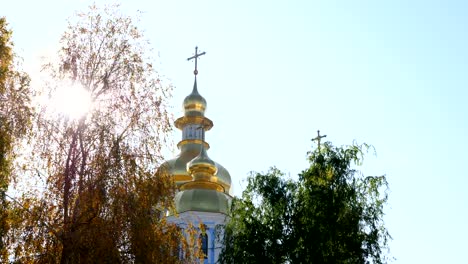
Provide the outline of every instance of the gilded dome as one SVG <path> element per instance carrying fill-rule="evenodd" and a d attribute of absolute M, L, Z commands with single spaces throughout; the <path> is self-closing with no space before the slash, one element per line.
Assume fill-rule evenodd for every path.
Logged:
<path fill-rule="evenodd" d="M 231 197 L 224 193 L 213 190 L 207 189 L 192 189 L 188 190 L 185 190 L 177 193 L 175 199 L 176 212 L 181 213 L 188 211 L 195 211 L 210 212 L 228 214 L 229 210 Z"/>
<path fill-rule="evenodd" d="M 185 116 L 203 116 L 207 106 L 206 100 L 198 93 L 197 86 L 197 82 L 195 77 L 194 86 L 192 91 L 184 100 L 183 105 Z"/>
<path fill-rule="evenodd" d="M 196 174 L 202 173 L 208 175 L 215 175 L 217 171 L 216 163 L 208 157 L 207 153 L 203 145 L 199 145 L 201 149 L 199 154 L 192 160 L 188 163 L 187 164 L 187 170 L 196 180 Z"/>
<path fill-rule="evenodd" d="M 227 169 L 225 168 L 220 164 L 216 162 L 217 171 L 216 175 L 218 179 L 218 182 L 222 184 L 226 191 L 228 193 L 231 185 L 231 177 Z"/>
<path fill-rule="evenodd" d="M 189 163 L 200 154 L 200 144 L 190 143 L 182 146 L 182 150 L 180 154 L 176 157 L 172 159 L 166 161 L 161 165 L 159 169 L 168 175 L 172 176 L 178 188 L 179 187 L 186 182 L 194 180 L 188 170 L 188 163 Z M 226 193 L 230 193 L 229 192 L 231 185 L 231 177 L 228 171 L 225 167 L 218 163 L 214 162 L 217 172 L 213 174 L 217 177 L 216 182 L 220 184 L 224 187 Z M 205 150 L 210 147 L 205 141 Z"/>
<path fill-rule="evenodd" d="M 182 150 L 180 154 L 176 157 L 170 160 L 165 161 L 160 167 L 160 170 L 166 174 L 172 176 L 178 188 L 182 184 L 188 181 L 192 181 L 192 177 L 187 170 L 187 164 L 197 156 L 200 152 L 200 145 L 191 143 L 192 144 L 186 144 L 182 146 Z"/>

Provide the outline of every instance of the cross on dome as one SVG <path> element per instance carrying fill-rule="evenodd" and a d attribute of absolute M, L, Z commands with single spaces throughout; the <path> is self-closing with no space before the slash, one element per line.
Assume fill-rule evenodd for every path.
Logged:
<path fill-rule="evenodd" d="M 312 139 L 312 141 L 317 141 L 318 143 L 318 148 L 320 152 L 320 145 L 321 139 L 326 137 L 326 135 L 322 135 L 321 137 L 320 132 L 320 130 L 317 130 L 317 132 L 318 136 Z"/>
<path fill-rule="evenodd" d="M 187 61 L 189 61 L 193 59 L 195 60 L 195 66 L 194 75 L 196 76 L 198 73 L 197 67 L 197 63 L 198 57 L 199 57 L 206 54 L 206 52 L 198 53 L 198 46 L 196 46 L 195 49 L 195 55 L 189 58 L 187 58 Z"/>

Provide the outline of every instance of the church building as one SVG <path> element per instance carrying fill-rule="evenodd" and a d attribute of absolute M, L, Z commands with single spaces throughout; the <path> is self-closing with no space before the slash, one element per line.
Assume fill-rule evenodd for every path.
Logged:
<path fill-rule="evenodd" d="M 194 83 L 192 92 L 183 100 L 184 115 L 175 121 L 175 126 L 182 131 L 182 139 L 177 145 L 180 152 L 175 158 L 164 162 L 161 166 L 173 179 L 177 187 L 177 192 L 175 198 L 175 206 L 178 216 L 169 216 L 168 221 L 176 224 L 183 229 L 188 227 L 189 223 L 196 227 L 203 225 L 205 230 L 200 230 L 201 247 L 205 258 L 204 263 L 209 264 L 216 263 L 221 249 L 217 234 L 223 227 L 227 220 L 232 198 L 230 194 L 231 180 L 230 174 L 223 166 L 209 158 L 207 152 L 210 146 L 205 140 L 205 133 L 213 127 L 213 122 L 205 116 L 207 101 L 198 93 L 197 80 L 197 58 L 206 52 L 198 53 L 198 48 L 195 48 L 195 55 L 187 60 L 195 59 Z"/>

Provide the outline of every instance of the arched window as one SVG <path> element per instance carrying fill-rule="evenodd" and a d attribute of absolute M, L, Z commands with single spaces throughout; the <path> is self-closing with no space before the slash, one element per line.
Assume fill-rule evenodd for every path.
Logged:
<path fill-rule="evenodd" d="M 204 258 L 207 259 L 208 257 L 208 235 L 206 233 L 202 233 L 201 235 L 200 233 L 201 248 L 204 255 Z"/>

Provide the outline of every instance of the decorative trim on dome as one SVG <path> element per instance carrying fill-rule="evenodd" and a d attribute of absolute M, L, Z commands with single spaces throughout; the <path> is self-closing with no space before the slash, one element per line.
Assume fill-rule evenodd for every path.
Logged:
<path fill-rule="evenodd" d="M 213 126 L 213 122 L 209 119 L 203 116 L 185 116 L 178 118 L 174 123 L 177 128 L 182 130 L 186 125 L 191 124 L 198 124 L 202 125 L 205 131 L 206 131 L 210 130 Z"/>
<path fill-rule="evenodd" d="M 204 112 L 205 110 L 205 105 L 202 103 L 194 102 L 196 103 L 192 103 L 185 105 L 184 109 L 186 110 L 184 111 L 195 111 Z"/>
<path fill-rule="evenodd" d="M 181 140 L 177 145 L 178 148 L 180 149 L 183 145 L 190 144 L 204 144 L 205 149 L 209 149 L 210 147 L 210 145 L 208 143 L 198 139 L 184 139 L 186 140 Z"/>
<path fill-rule="evenodd" d="M 210 177 L 210 182 L 218 183 L 218 184 L 222 185 L 225 189 L 229 189 L 231 185 L 223 181 L 218 177 L 217 176 L 217 175 Z"/>
<path fill-rule="evenodd" d="M 193 179 L 191 175 L 173 175 L 173 180 L 178 184 L 184 184 L 182 183 L 180 182 L 188 181 L 192 181 Z"/>
<path fill-rule="evenodd" d="M 204 181 L 189 181 L 191 182 L 187 182 L 181 185 L 180 188 L 181 191 L 185 190 L 196 189 L 202 189 L 213 190 L 224 193 L 225 191 L 224 187 L 220 184 L 214 182 Z"/>

